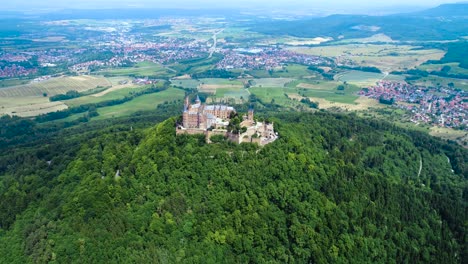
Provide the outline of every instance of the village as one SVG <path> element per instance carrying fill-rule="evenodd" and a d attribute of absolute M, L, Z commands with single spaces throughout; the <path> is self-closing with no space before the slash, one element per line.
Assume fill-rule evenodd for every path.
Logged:
<path fill-rule="evenodd" d="M 395 107 L 409 111 L 412 114 L 411 121 L 415 123 L 423 123 L 436 124 L 442 127 L 457 128 L 467 130 L 468 120 L 467 118 L 468 114 L 468 93 L 462 90 L 450 89 L 447 87 L 430 87 L 414 85 L 403 82 L 381 81 L 374 86 L 361 90 L 360 95 L 376 99 L 383 103 L 390 104 Z"/>

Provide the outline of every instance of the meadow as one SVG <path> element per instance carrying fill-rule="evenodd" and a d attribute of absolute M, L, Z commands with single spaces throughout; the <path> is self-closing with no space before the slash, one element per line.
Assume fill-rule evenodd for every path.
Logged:
<path fill-rule="evenodd" d="M 385 44 L 381 45 L 371 44 L 350 44 L 346 45 L 340 45 L 313 47 L 293 47 L 288 49 L 296 52 L 306 54 L 320 56 L 334 57 L 336 62 L 338 63 L 350 60 L 360 66 L 369 66 L 376 67 L 384 72 L 399 71 L 416 67 L 429 60 L 439 60 L 445 55 L 444 51 L 436 49 L 420 49 L 420 47 L 407 45 L 397 45 Z"/>
<path fill-rule="evenodd" d="M 69 100 L 63 101 L 65 104 L 71 107 L 74 106 L 78 106 L 84 104 L 97 103 L 99 102 L 120 99 L 130 95 L 133 93 L 137 92 L 142 91 L 148 88 L 148 86 L 135 86 L 133 87 L 125 88 L 110 92 L 104 95 L 100 96 L 91 95 L 87 96 L 80 97 Z"/>
<path fill-rule="evenodd" d="M 140 96 L 128 102 L 118 105 L 100 108 L 97 110 L 99 114 L 95 119 L 101 119 L 124 116 L 127 116 L 137 112 L 142 111 L 152 110 L 156 109 L 157 105 L 162 104 L 166 102 L 172 102 L 175 100 L 183 100 L 185 94 L 183 90 L 172 88 L 168 89 L 157 93 L 148 94 Z"/>
<path fill-rule="evenodd" d="M 344 82 L 355 84 L 361 86 L 366 86 L 373 85 L 377 82 L 382 80 L 393 81 L 403 81 L 405 76 L 397 75 L 391 75 L 393 74 L 387 75 L 382 73 L 378 73 L 358 71 L 353 70 L 351 71 L 347 71 L 336 75 L 334 78 L 339 81 Z"/>
<path fill-rule="evenodd" d="M 68 107 L 63 102 L 49 102 L 48 98 L 44 97 L 0 97 L 0 116 L 4 114 L 11 115 L 16 115 L 24 117 L 29 117 L 65 109 Z"/>
<path fill-rule="evenodd" d="M 424 64 L 419 66 L 418 69 L 428 71 L 439 71 L 445 66 L 449 66 L 450 68 L 451 69 L 447 72 L 450 74 L 461 74 L 468 75 L 468 69 L 462 68 L 458 65 L 461 63 L 458 63 L 454 62 L 455 63 L 434 64 Z"/>
<path fill-rule="evenodd" d="M 419 85 L 436 87 L 443 86 L 447 87 L 450 83 L 453 83 L 455 88 L 463 89 L 464 91 L 468 91 L 468 80 L 466 79 L 461 79 L 449 78 L 431 75 L 428 75 L 430 76 L 420 78 L 420 79 L 412 81 L 410 82 Z"/>
<path fill-rule="evenodd" d="M 256 87 L 283 87 L 287 84 L 295 80 L 296 79 L 290 78 L 261 78 L 257 79 L 254 79 L 253 82 L 253 86 Z"/>
<path fill-rule="evenodd" d="M 142 62 L 137 64 L 133 67 L 115 68 L 101 70 L 96 73 L 106 76 L 125 76 L 146 77 L 155 78 L 172 77 L 174 74 L 174 72 L 160 64 L 155 63 L 151 62 Z"/>
<path fill-rule="evenodd" d="M 40 82 L 33 82 L 29 84 L 9 87 L 0 89 L 0 97 L 16 97 L 39 96 L 49 96 L 66 93 L 68 91 L 74 90 L 80 92 L 86 91 L 92 89 L 99 87 L 109 87 L 112 85 L 106 78 L 99 76 L 90 76 L 84 75 L 82 76 L 60 77 Z"/>

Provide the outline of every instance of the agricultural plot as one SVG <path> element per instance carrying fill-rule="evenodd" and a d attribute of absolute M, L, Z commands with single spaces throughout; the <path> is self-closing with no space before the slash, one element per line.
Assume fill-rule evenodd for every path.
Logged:
<path fill-rule="evenodd" d="M 348 92 L 348 93 L 345 92 L 341 93 L 337 91 L 322 90 L 308 89 L 302 93 L 305 97 L 309 97 L 322 98 L 328 101 L 333 102 L 348 104 L 354 104 L 355 102 L 359 97 L 359 96 Z"/>
<path fill-rule="evenodd" d="M 447 63 L 443 64 L 424 64 L 419 66 L 418 69 L 428 71 L 439 71 L 445 66 L 449 66 L 450 68 L 451 69 L 447 72 L 450 74 L 463 74 L 468 75 L 468 69 L 463 68 L 459 67 L 459 63 Z"/>
<path fill-rule="evenodd" d="M 429 134 L 433 136 L 439 137 L 444 139 L 456 141 L 460 143 L 461 145 L 466 147 L 468 143 L 468 132 L 460 130 L 456 130 L 448 128 L 436 127 L 431 127 L 430 130 Z"/>
<path fill-rule="evenodd" d="M 294 93 L 296 90 L 293 88 L 288 88 L 268 87 L 254 87 L 249 89 L 249 91 L 265 103 L 273 103 L 288 107 L 291 107 L 297 105 L 297 102 L 293 101 L 286 96 L 287 93 Z"/>
<path fill-rule="evenodd" d="M 308 67 L 303 65 L 292 64 L 287 66 L 278 68 L 270 71 L 264 70 L 251 70 L 246 73 L 256 78 L 303 78 L 310 77 L 315 74 L 313 72 L 308 70 Z"/>
<path fill-rule="evenodd" d="M 343 83 L 335 81 L 319 81 L 299 80 L 292 83 L 292 85 L 297 83 L 296 87 L 299 93 L 305 97 L 311 97 L 322 98 L 332 102 L 335 102 L 349 104 L 354 104 L 354 101 L 360 97 L 356 93 L 361 89 L 358 86 L 350 84 L 344 85 Z M 338 90 L 338 86 L 342 85 L 343 90 Z"/>
<path fill-rule="evenodd" d="M 353 101 L 352 104 L 328 100 L 323 98 L 317 97 L 308 97 L 311 101 L 319 103 L 319 109 L 323 109 L 338 108 L 342 110 L 351 111 L 361 111 L 368 110 L 372 108 L 384 108 L 385 106 L 381 104 L 376 100 L 364 97 L 360 97 Z M 299 101 L 304 98 L 303 96 L 295 93 L 287 93 L 288 97 L 295 100 Z"/>
<path fill-rule="evenodd" d="M 126 96 L 128 96 L 132 93 L 138 92 L 144 90 L 148 88 L 147 86 L 136 86 L 138 87 L 121 88 L 123 89 L 115 90 L 100 96 L 92 95 L 80 97 L 73 99 L 64 101 L 65 104 L 71 107 L 74 106 L 78 106 L 84 104 L 97 103 L 99 102 L 112 100 L 124 98 Z"/>
<path fill-rule="evenodd" d="M 429 60 L 439 60 L 445 55 L 445 51 L 434 49 L 418 49 L 421 47 L 405 45 L 393 45 L 387 44 L 383 45 L 363 44 L 351 44 L 347 45 L 340 45 L 316 47 L 298 47 L 288 48 L 291 50 L 299 53 L 320 56 L 334 57 L 337 63 L 342 63 L 347 61 L 351 61 L 358 65 L 376 67 L 385 72 L 395 71 L 414 68 Z"/>
<path fill-rule="evenodd" d="M 42 97 L 0 97 L 0 115 L 15 115 L 23 117 L 29 117 L 56 111 L 62 110 L 67 108 L 67 106 L 61 102 L 49 102 L 48 98 Z"/>
<path fill-rule="evenodd" d="M 139 111 L 144 111 L 156 109 L 157 105 L 162 104 L 167 101 L 167 102 L 171 102 L 175 100 L 183 100 L 185 94 L 183 90 L 178 89 L 174 88 L 169 88 L 169 89 L 156 93 L 144 95 L 138 97 L 130 101 L 123 104 L 112 106 L 100 108 L 98 110 L 99 116 L 95 119 L 102 119 L 115 117 L 126 116 L 130 115 Z"/>
<path fill-rule="evenodd" d="M 43 96 L 45 93 L 48 96 L 59 94 L 63 94 L 69 91 L 74 90 L 80 92 L 92 89 L 99 87 L 108 87 L 112 85 L 106 78 L 95 76 L 75 76 L 73 77 L 66 77 L 54 78 L 43 82 L 31 83 L 26 85 L 14 86 L 6 88 L 0 89 L 0 97 L 12 97 Z"/>
<path fill-rule="evenodd" d="M 404 76 L 398 75 L 389 75 L 381 73 L 377 73 L 358 71 L 346 71 L 346 72 L 335 75 L 335 79 L 339 81 L 344 82 L 350 83 L 362 86 L 366 86 L 373 85 L 377 82 L 382 80 L 395 81 L 404 81 Z"/>
<path fill-rule="evenodd" d="M 172 77 L 174 74 L 174 72 L 170 70 L 159 64 L 154 63 L 150 62 L 142 62 L 133 67 L 121 68 L 115 68 L 105 69 L 98 72 L 99 74 L 107 76 L 125 76 L 146 77 L 157 78 L 168 77 Z"/>
<path fill-rule="evenodd" d="M 428 77 L 424 77 L 420 79 L 413 81 L 409 82 L 417 85 L 428 86 L 437 87 L 441 86 L 445 87 L 449 86 L 449 84 L 453 83 L 454 87 L 455 88 L 464 89 L 462 90 L 468 91 L 468 81 L 467 79 L 463 79 L 447 78 L 438 76 L 430 75 Z"/>
<path fill-rule="evenodd" d="M 296 79 L 290 78 L 261 78 L 257 79 L 254 79 L 253 82 L 253 87 L 285 87 L 286 84 L 291 82 L 295 80 Z"/>
<path fill-rule="evenodd" d="M 234 103 L 242 103 L 248 101 L 249 96 L 250 94 L 248 90 L 242 87 L 238 87 L 234 88 L 219 88 L 216 90 L 216 94 L 209 97 L 210 101 L 213 102 L 229 102 L 234 101 Z"/>

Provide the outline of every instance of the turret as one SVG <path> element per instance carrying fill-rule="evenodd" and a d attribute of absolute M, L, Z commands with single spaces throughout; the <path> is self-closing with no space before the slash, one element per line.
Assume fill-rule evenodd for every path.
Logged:
<path fill-rule="evenodd" d="M 254 121 L 254 111 L 251 107 L 248 111 L 248 120 L 250 121 Z"/>
<path fill-rule="evenodd" d="M 196 104 L 200 104 L 201 102 L 201 101 L 198 95 L 197 96 L 195 102 Z"/>
<path fill-rule="evenodd" d="M 184 106 L 184 112 L 187 111 L 188 111 L 190 105 L 189 102 L 189 97 L 187 96 L 185 97 Z"/>

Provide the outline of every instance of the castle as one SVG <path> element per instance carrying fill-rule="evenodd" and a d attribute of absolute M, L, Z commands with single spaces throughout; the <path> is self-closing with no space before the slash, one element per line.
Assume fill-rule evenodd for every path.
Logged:
<path fill-rule="evenodd" d="M 222 135 L 226 137 L 230 140 L 239 144 L 245 142 L 256 143 L 260 145 L 265 145 L 274 141 L 278 137 L 274 130 L 273 124 L 258 122 L 254 120 L 254 113 L 253 108 L 249 110 L 247 115 L 243 116 L 242 121 L 238 126 L 243 129 L 236 132 L 228 131 L 231 119 L 236 114 L 236 110 L 232 107 L 224 105 L 208 105 L 202 104 L 200 98 L 197 96 L 195 104 L 191 104 L 187 95 L 184 102 L 184 108 L 182 116 L 182 123 L 177 125 L 176 134 L 205 134 L 208 143 L 212 135 Z"/>

